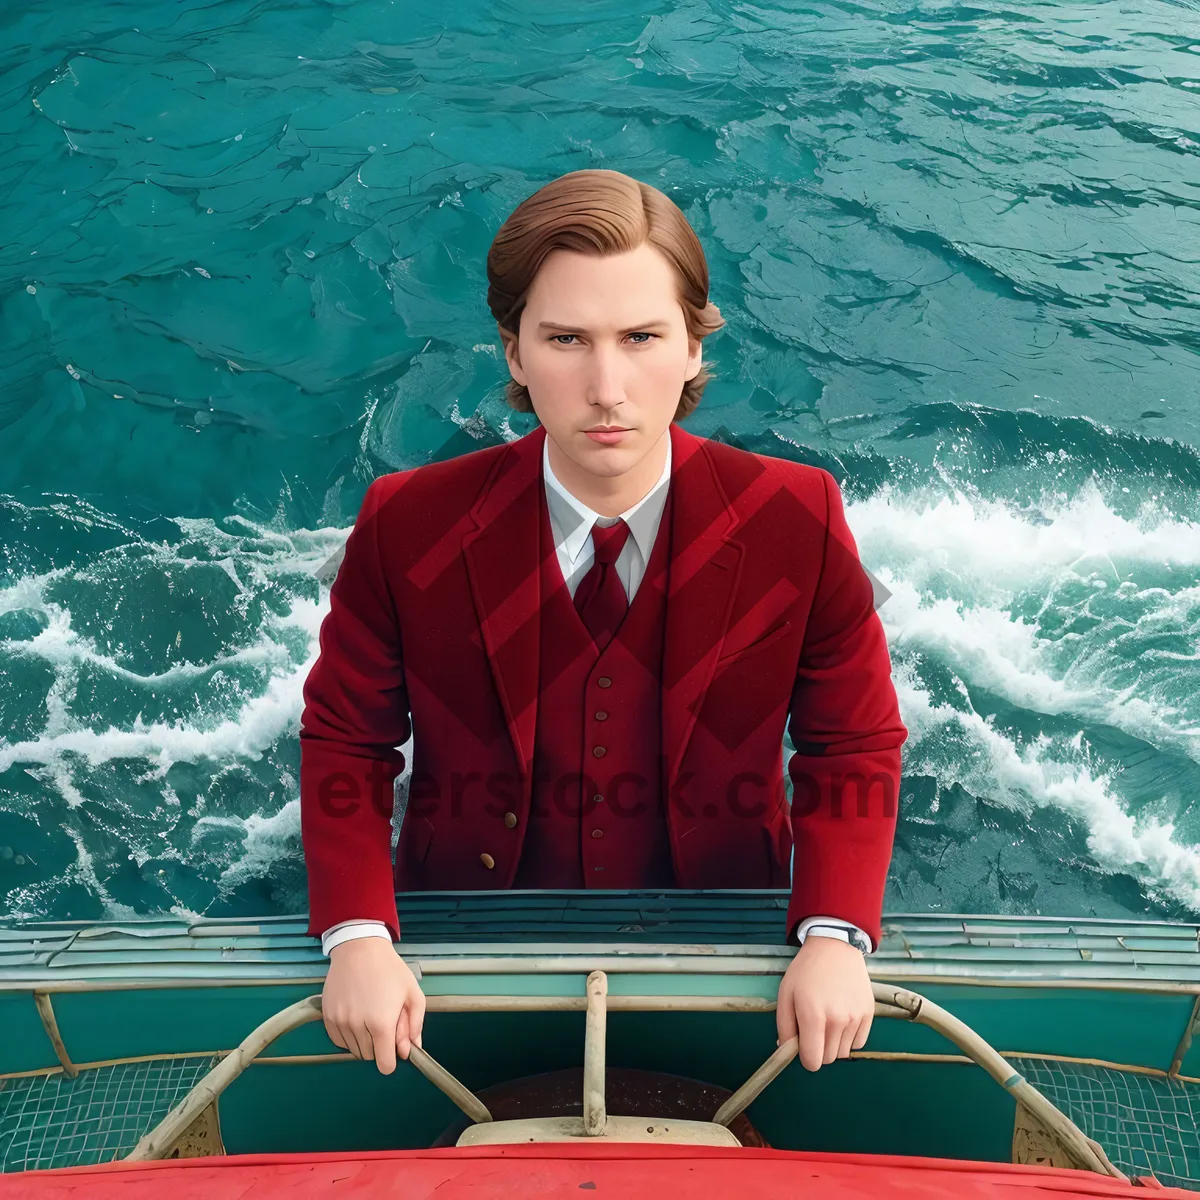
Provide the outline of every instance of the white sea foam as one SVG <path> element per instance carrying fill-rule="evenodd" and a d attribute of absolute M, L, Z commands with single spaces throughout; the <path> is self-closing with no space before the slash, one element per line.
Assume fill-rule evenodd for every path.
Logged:
<path fill-rule="evenodd" d="M 76 846 L 77 856 L 76 862 L 68 869 L 68 876 L 73 875 L 79 883 L 99 897 L 104 906 L 106 916 L 116 919 L 130 919 L 140 915 L 132 907 L 114 900 L 96 874 L 94 861 L 79 832 L 64 824 L 63 828 Z"/>
<path fill-rule="evenodd" d="M 1133 664 L 1040 636 L 1035 625 L 987 604 L 974 605 L 944 598 L 930 599 L 885 568 L 876 572 L 893 595 L 879 611 L 894 652 L 913 646 L 953 667 L 956 673 L 1026 710 L 1109 725 L 1156 747 L 1174 747 L 1200 762 L 1200 727 L 1185 705 L 1195 706 L 1196 695 L 1180 684 L 1181 661 L 1164 662 L 1161 681 L 1149 678 L 1156 670 L 1149 661 Z M 1200 613 L 1200 587 L 1185 590 Z M 1108 641 L 1105 629 L 1097 628 L 1089 643 Z M 1131 669 L 1138 674 L 1131 682 L 1124 677 Z M 1183 692 L 1180 704 L 1167 697 Z M 1196 655 L 1187 660 L 1200 666 Z"/>
<path fill-rule="evenodd" d="M 1173 824 L 1150 819 L 1137 823 L 1122 807 L 1111 776 L 1089 764 L 1080 733 L 1064 745 L 1043 737 L 1021 748 L 976 713 L 933 702 L 929 694 L 900 667 L 895 674 L 903 717 L 911 735 L 905 747 L 905 770 L 934 775 L 941 789 L 958 784 L 970 793 L 1029 814 L 1031 825 L 1036 823 L 1036 808 L 1053 805 L 1077 819 L 1088 831 L 1087 847 L 1100 866 L 1116 871 L 1126 871 L 1165 890 L 1181 903 L 1200 912 L 1200 848 L 1175 841 Z"/>
<path fill-rule="evenodd" d="M 902 716 L 910 731 L 904 767 L 1025 811 L 1035 826 L 1037 808 L 1053 804 L 1079 821 L 1088 833 L 1088 849 L 1101 866 L 1128 872 L 1200 911 L 1200 848 L 1178 840 L 1173 822 L 1153 817 L 1134 820 L 1122 803 L 1117 771 L 1098 764 L 1081 730 L 1069 739 L 1041 736 L 1022 746 L 972 710 L 963 690 L 963 706 L 939 705 L 904 662 L 904 651 L 915 648 L 968 684 L 985 688 L 1023 710 L 1106 724 L 1158 747 L 1170 747 L 1200 761 L 1200 711 L 1197 707 L 1200 628 L 1200 527 L 1146 507 L 1135 522 L 1113 512 L 1093 486 L 1068 501 L 1051 502 L 1032 512 L 958 493 L 950 497 L 884 493 L 848 507 L 847 516 L 863 558 L 893 594 L 879 611 L 892 647 Z M 1063 616 L 1082 615 L 1081 632 L 1062 633 Z"/>
<path fill-rule="evenodd" d="M 1028 710 L 1107 724 L 1159 747 L 1172 747 L 1200 762 L 1200 526 L 1147 511 L 1140 526 L 1112 512 L 1093 485 L 1071 501 L 1024 514 L 1002 504 L 958 494 L 951 498 L 882 494 L 849 506 L 847 516 L 863 558 L 893 595 L 878 611 L 894 649 L 914 647 L 949 665 L 963 677 Z M 1067 610 L 1083 619 L 1083 632 L 1060 633 Z M 1117 639 L 1134 646 L 1144 637 L 1147 649 L 1139 653 L 1113 653 Z M 1031 616 L 1014 610 L 1030 595 L 1041 599 Z M 1175 565 L 1173 587 L 1160 586 L 1166 563 Z M 1163 638 L 1172 638 L 1181 650 L 1163 648 Z M 1042 616 L 1051 618 L 1050 633 L 1039 627 Z"/>
<path fill-rule="evenodd" d="M 296 599 L 288 616 L 272 618 L 279 628 L 289 625 L 301 628 L 310 638 L 310 653 L 303 663 L 276 670 L 262 694 L 249 700 L 237 712 L 213 724 L 212 728 L 199 728 L 180 721 L 144 723 L 139 716 L 126 728 L 91 729 L 78 723 L 60 708 L 52 710 L 49 730 L 36 738 L 0 746 L 0 773 L 16 762 L 54 764 L 68 753 L 78 755 L 92 766 L 117 759 L 142 759 L 153 766 L 153 775 L 162 776 L 176 763 L 216 762 L 256 759 L 298 723 L 302 707 L 303 682 L 318 653 L 317 638 L 323 611 L 309 599 Z M 268 648 L 271 639 L 264 633 L 259 645 L 265 660 L 274 658 L 276 651 Z"/>
<path fill-rule="evenodd" d="M 273 867 L 281 860 L 295 857 L 301 852 L 299 798 L 291 798 L 276 812 L 269 815 L 253 814 L 245 819 L 235 818 L 230 823 L 230 828 L 236 828 L 243 840 L 243 854 L 221 874 L 221 891 L 228 892 L 247 880 L 271 876 Z"/>
<path fill-rule="evenodd" d="M 97 560 L 81 568 L 25 574 L 0 592 L 0 611 L 25 610 L 38 614 L 43 626 L 32 638 L 0 642 L 0 652 L 9 660 L 33 658 L 53 668 L 53 681 L 44 700 L 47 718 L 36 736 L 9 742 L 0 735 L 0 773 L 17 764 L 44 783 L 62 807 L 39 808 L 39 819 L 59 824 L 76 846 L 76 858 L 63 875 L 10 891 L 4 898 L 9 912 L 39 915 L 54 909 L 54 896 L 64 883 L 76 882 L 98 898 L 106 915 L 117 920 L 135 915 L 130 908 L 112 899 L 97 871 L 80 825 L 67 814 L 87 806 L 95 769 L 122 759 L 145 764 L 138 785 L 152 784 L 164 805 L 178 809 L 180 800 L 163 776 L 176 763 L 197 763 L 217 770 L 256 761 L 277 742 L 298 730 L 304 681 L 319 651 L 318 633 L 327 605 L 295 594 L 285 615 L 265 610 L 253 641 L 202 662 L 178 662 L 154 673 L 136 671 L 72 626 L 71 612 L 61 600 L 73 578 L 97 576 Z M 348 529 L 277 532 L 234 516 L 219 526 L 210 521 L 177 520 L 187 541 L 177 546 L 142 543 L 136 548 L 143 568 L 148 560 L 166 574 L 198 565 L 221 568 L 238 586 L 234 612 L 262 586 L 292 575 L 311 573 L 346 536 Z M 140 717 L 107 725 L 83 720 L 72 714 L 72 701 L 82 673 L 136 683 L 149 691 L 190 690 L 222 669 L 250 666 L 265 682 L 261 692 L 230 712 L 208 707 L 184 720 L 146 722 Z M 208 816 L 202 822 L 225 821 L 236 828 L 240 855 L 220 880 L 224 892 L 245 878 L 270 874 L 271 864 L 298 854 L 298 810 L 293 777 L 280 780 L 285 800 L 279 812 L 245 818 Z M 142 846 L 146 813 L 131 807 L 136 802 L 114 793 L 107 802 L 119 813 L 130 856 L 141 864 L 147 857 L 182 858 L 188 850 L 166 843 Z M 98 560 L 129 553 L 121 546 Z M 172 910 L 184 916 L 195 916 L 177 905 Z"/>
<path fill-rule="evenodd" d="M 38 736 L 13 743 L 0 738 L 0 773 L 16 763 L 37 764 L 54 769 L 56 782 L 69 806 L 79 803 L 78 793 L 69 785 L 68 755 L 77 755 L 92 766 L 119 759 L 141 759 L 152 766 L 151 777 L 163 775 L 175 762 L 230 762 L 256 759 L 299 722 L 303 683 L 318 651 L 317 636 L 325 607 L 305 597 L 294 597 L 287 615 L 268 614 L 254 642 L 203 663 L 182 662 L 155 673 L 134 672 L 72 627 L 70 610 L 46 598 L 49 586 L 68 572 L 54 571 L 21 577 L 0 593 L 0 612 L 23 608 L 40 613 L 48 624 L 30 640 L 1 642 L 0 651 L 9 656 L 33 656 L 55 667 L 55 680 L 46 698 L 48 720 Z M 139 715 L 125 726 L 89 727 L 71 715 L 68 702 L 83 666 L 157 689 L 208 678 L 220 668 L 250 665 L 269 677 L 264 692 L 233 713 L 215 715 L 211 720 L 145 723 Z M 201 561 L 221 567 L 247 592 L 238 571 L 261 582 L 290 573 L 309 573 L 344 539 L 348 530 L 328 529 L 279 532 L 234 516 L 224 522 L 238 533 L 206 519 L 174 521 L 190 541 L 181 547 L 140 544 L 165 570 L 198 561 L 188 550 L 192 544 L 206 552 Z M 303 662 L 296 663 L 279 635 L 290 628 L 304 636 L 309 649 Z"/>
<path fill-rule="evenodd" d="M 243 665 L 264 668 L 282 665 L 288 658 L 287 647 L 268 638 L 262 638 L 253 644 L 217 657 L 206 663 L 179 662 L 161 672 L 142 673 L 129 669 L 112 656 L 99 650 L 93 641 L 72 628 L 70 611 L 56 603 L 44 601 L 29 591 L 27 603 L 12 606 L 40 612 L 49 623 L 36 636 L 25 641 L 0 641 L 0 650 L 14 656 L 37 657 L 62 670 L 76 671 L 83 665 L 91 665 L 110 675 L 151 687 L 167 687 L 211 676 L 218 669 Z"/>
<path fill-rule="evenodd" d="M 847 517 L 864 556 L 906 563 L 905 577 L 917 587 L 934 572 L 956 574 L 987 587 L 1013 588 L 1076 566 L 1088 560 L 1200 567 L 1200 525 L 1165 514 L 1150 500 L 1134 521 L 1109 507 L 1096 483 L 1090 480 L 1071 497 L 1052 498 L 1025 512 L 1009 503 L 955 491 L 952 495 L 882 489 L 871 498 L 848 505 Z M 1113 583 L 1120 583 L 1124 575 L 1114 568 Z"/>

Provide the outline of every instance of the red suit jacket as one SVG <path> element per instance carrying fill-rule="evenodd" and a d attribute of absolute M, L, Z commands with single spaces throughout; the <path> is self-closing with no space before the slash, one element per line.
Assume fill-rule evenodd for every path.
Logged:
<path fill-rule="evenodd" d="M 711 442 L 672 424 L 671 547 L 663 660 L 661 732 L 672 861 L 678 887 L 770 888 L 796 846 L 784 937 L 806 915 L 825 914 L 853 922 L 879 942 L 882 904 L 899 799 L 900 747 L 905 740 L 884 632 L 833 478 L 827 471 Z M 374 480 L 346 546 L 320 636 L 320 654 L 306 681 L 301 729 L 301 827 L 309 880 L 311 935 L 350 919 L 378 919 L 400 940 L 395 890 L 511 888 L 520 850 L 488 872 L 479 866 L 494 838 L 496 800 L 476 780 L 501 780 L 524 830 L 530 801 L 538 694 L 542 426 L 516 441 Z M 405 815 L 396 860 L 419 864 L 409 878 L 394 880 L 390 851 L 393 781 L 405 765 L 399 746 L 413 736 L 413 782 L 422 781 L 421 820 Z M 784 793 L 782 745 L 785 724 L 797 751 L 786 764 L 794 786 L 790 810 Z"/>

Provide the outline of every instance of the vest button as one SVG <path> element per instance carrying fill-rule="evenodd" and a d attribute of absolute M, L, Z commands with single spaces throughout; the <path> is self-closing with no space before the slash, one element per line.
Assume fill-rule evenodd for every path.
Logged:
<path fill-rule="evenodd" d="M 480 855 L 480 859 L 483 865 L 489 870 L 494 868 L 495 864 L 494 858 L 489 854 L 485 852 Z"/>
<path fill-rule="evenodd" d="M 512 829 L 517 825 L 517 818 L 515 814 L 511 812 L 505 812 L 503 820 L 507 828 Z"/>
<path fill-rule="evenodd" d="M 606 688 L 611 685 L 611 679 L 608 677 L 599 677 L 596 681 L 599 687 Z"/>
<path fill-rule="evenodd" d="M 592 830 L 591 835 L 594 838 L 601 838 L 605 835 L 602 829 L 597 828 Z"/>
<path fill-rule="evenodd" d="M 593 803 L 600 803 L 604 802 L 604 796 L 599 794 L 593 796 Z"/>
<path fill-rule="evenodd" d="M 593 750 L 594 756 L 599 758 L 604 756 L 606 752 L 606 748 L 602 746 L 596 746 Z"/>
<path fill-rule="evenodd" d="M 607 711 L 597 711 L 595 714 L 595 719 L 602 721 L 607 719 L 608 715 Z"/>

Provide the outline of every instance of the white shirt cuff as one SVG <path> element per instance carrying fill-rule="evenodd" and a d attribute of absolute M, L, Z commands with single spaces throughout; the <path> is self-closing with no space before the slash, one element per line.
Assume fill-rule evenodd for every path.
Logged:
<path fill-rule="evenodd" d="M 811 929 L 815 926 L 826 926 L 860 933 L 867 945 L 872 946 L 872 952 L 875 948 L 872 939 L 854 924 L 837 918 L 825 916 L 810 916 L 802 920 L 798 925 L 796 931 L 796 943 L 802 946 Z M 834 932 L 818 928 L 813 931 L 813 936 L 827 936 L 838 937 Z"/>
<path fill-rule="evenodd" d="M 328 955 L 333 948 L 343 942 L 364 937 L 381 937 L 391 942 L 391 934 L 383 923 L 370 920 L 353 920 L 339 923 L 326 930 L 322 936 L 322 953 Z"/>

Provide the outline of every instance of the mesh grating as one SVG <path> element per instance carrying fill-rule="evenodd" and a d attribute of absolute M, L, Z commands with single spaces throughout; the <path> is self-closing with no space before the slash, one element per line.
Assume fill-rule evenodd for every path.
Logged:
<path fill-rule="evenodd" d="M 1102 1146 L 1115 1166 L 1130 1175 L 1154 1175 L 1161 1183 L 1200 1191 L 1200 1132 L 1196 1126 L 1200 1110 L 1200 1085 L 1099 1066 L 1012 1057 L 1008 1059 L 1025 1078 L 1063 1111 L 1089 1136 Z"/>
<path fill-rule="evenodd" d="M 0 1171 L 9 1172 L 98 1163 L 122 1158 L 220 1059 L 205 1055 L 85 1069 L 74 1080 L 61 1073 L 0 1081 Z M 1097 1066 L 1010 1056 L 1013 1066 L 1103 1147 L 1114 1164 L 1129 1175 L 1154 1175 L 1164 1184 L 1200 1190 L 1200 1085 Z"/>
<path fill-rule="evenodd" d="M 123 1157 L 220 1059 L 210 1055 L 86 1068 L 74 1080 L 62 1073 L 0 1080 L 0 1171 L 9 1172 L 101 1163 Z"/>

